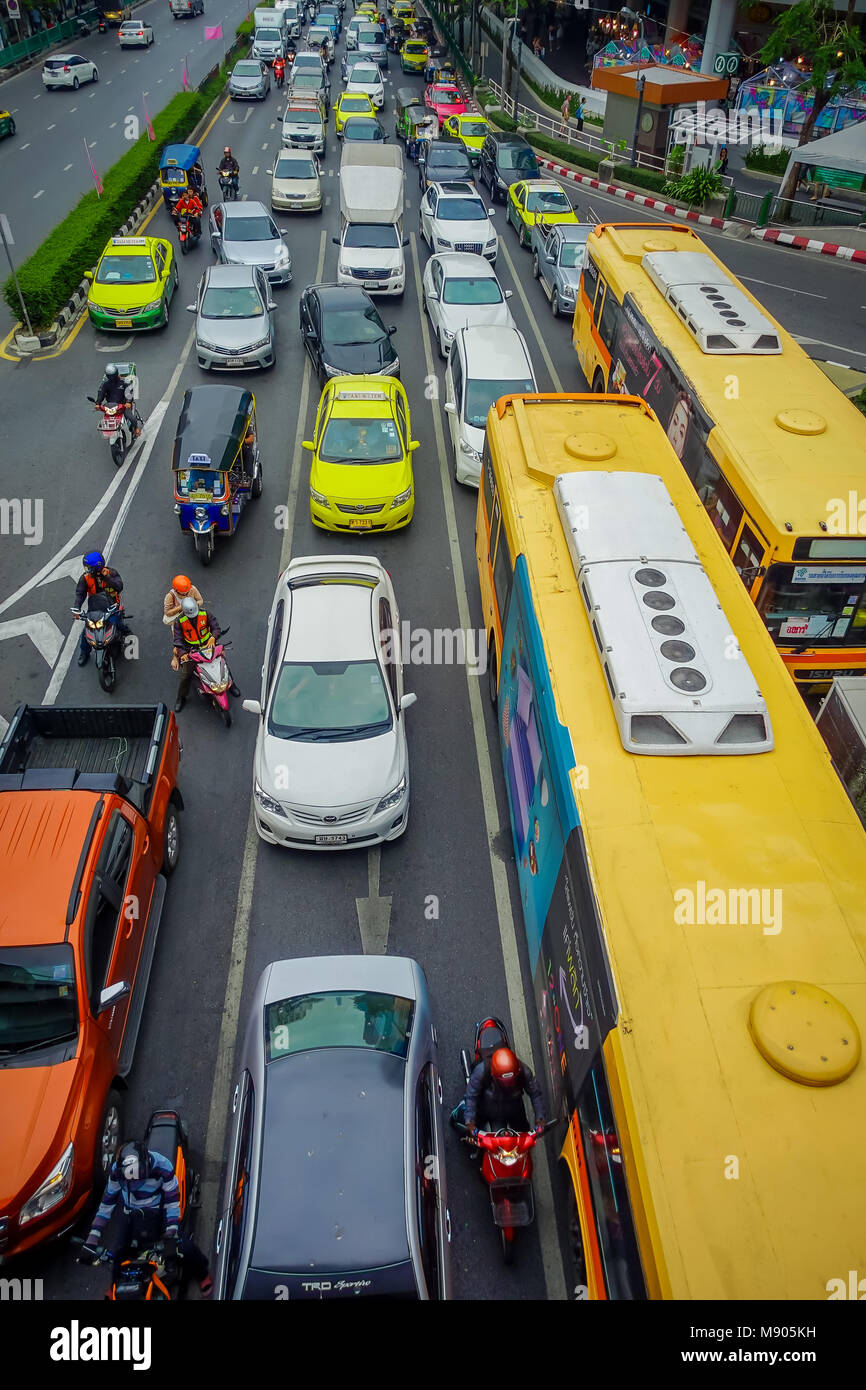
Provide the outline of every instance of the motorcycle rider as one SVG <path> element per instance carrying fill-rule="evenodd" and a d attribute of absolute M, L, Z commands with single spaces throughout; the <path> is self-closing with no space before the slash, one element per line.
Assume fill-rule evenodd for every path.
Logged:
<path fill-rule="evenodd" d="M 201 220 L 204 210 L 202 202 L 195 190 L 191 188 L 184 191 L 176 203 L 172 212 L 176 227 L 181 216 L 187 216 L 192 233 L 197 237 L 201 237 Z"/>
<path fill-rule="evenodd" d="M 544 1096 L 541 1086 L 531 1071 L 509 1047 L 497 1047 L 489 1058 L 478 1063 L 472 1071 L 462 1104 L 463 1112 L 462 1121 L 471 1136 L 479 1129 L 495 1129 L 509 1127 L 522 1131 L 527 1129 L 523 1094 L 528 1094 L 532 1103 L 537 1133 L 544 1124 Z"/>
<path fill-rule="evenodd" d="M 284 84 L 286 63 L 282 56 L 278 55 L 274 59 L 273 64 L 273 68 L 276 85 L 281 88 Z"/>
<path fill-rule="evenodd" d="M 102 1241 L 106 1249 L 114 1250 L 113 1277 L 117 1281 L 122 1260 L 134 1240 L 138 1240 L 140 1249 L 160 1239 L 176 1242 L 178 1252 L 192 1275 L 198 1279 L 203 1294 L 209 1294 L 213 1286 L 206 1257 L 189 1236 L 180 1232 L 180 1193 L 176 1172 L 170 1159 L 138 1142 L 127 1142 L 120 1147 L 110 1170 L 104 1194 L 83 1249 L 91 1259 Z"/>
<path fill-rule="evenodd" d="M 142 432 L 143 421 L 133 401 L 127 398 L 127 385 L 121 376 L 117 365 L 113 363 L 108 363 L 105 368 L 103 380 L 98 389 L 94 409 L 98 409 L 101 404 L 128 404 L 132 423 L 133 438 L 138 438 Z"/>
<path fill-rule="evenodd" d="M 224 152 L 219 165 L 218 171 L 220 175 L 224 175 L 224 171 L 228 171 L 231 177 L 231 184 L 236 195 L 238 191 L 239 167 L 238 162 L 232 153 L 231 147 L 227 145 L 224 149 Z"/>
<path fill-rule="evenodd" d="M 181 600 L 181 615 L 175 620 L 172 627 L 173 649 L 171 664 L 173 670 L 180 670 L 175 707 L 175 712 L 179 713 L 185 705 L 193 675 L 193 665 L 188 656 L 189 650 L 200 650 L 218 642 L 221 634 L 221 628 L 214 615 L 206 610 L 202 602 L 195 599 L 190 595 Z M 241 692 L 233 677 L 229 693 L 239 698 Z"/>
<path fill-rule="evenodd" d="M 174 576 L 170 589 L 164 598 L 163 621 L 165 625 L 172 626 L 181 613 L 181 604 L 184 597 L 192 597 L 201 606 L 205 605 L 201 594 L 197 587 L 192 584 L 187 575 L 179 574 Z"/>
<path fill-rule="evenodd" d="M 120 595 L 123 589 L 123 581 L 118 571 L 106 565 L 104 555 L 98 551 L 87 552 L 83 559 L 84 571 L 77 583 L 75 594 L 75 608 L 76 618 L 81 618 L 83 605 L 90 597 L 104 592 L 112 603 L 117 602 L 121 605 L 121 614 L 118 626 L 119 635 L 128 635 L 130 631 L 122 616 L 122 606 Z M 83 667 L 90 659 L 90 648 L 87 641 L 86 623 L 82 630 L 79 646 L 78 664 Z"/>

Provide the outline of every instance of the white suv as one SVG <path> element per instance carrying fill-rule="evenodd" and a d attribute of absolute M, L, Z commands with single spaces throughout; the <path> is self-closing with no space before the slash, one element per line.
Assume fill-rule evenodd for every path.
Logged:
<path fill-rule="evenodd" d="M 409 772 L 404 713 L 417 697 L 404 692 L 399 613 L 390 577 L 378 558 L 343 556 L 298 557 L 280 575 L 269 619 L 260 700 L 244 700 L 244 709 L 260 717 L 254 759 L 254 806 L 258 833 L 267 843 L 316 851 L 367 846 L 399 838 L 406 829 L 409 803 Z"/>
<path fill-rule="evenodd" d="M 489 409 L 499 398 L 506 395 L 538 392 L 538 387 L 524 337 L 517 328 L 503 326 L 477 326 L 460 329 L 455 335 L 448 358 L 445 386 L 446 397 L 445 404 L 455 456 L 455 476 L 457 481 L 477 488 L 480 480 L 482 455 Z"/>
<path fill-rule="evenodd" d="M 494 264 L 498 253 L 498 237 L 491 221 L 492 209 L 488 210 L 483 200 L 471 183 L 461 181 L 431 184 L 422 198 L 420 206 L 420 233 L 433 252 L 454 251 L 478 255 Z"/>
<path fill-rule="evenodd" d="M 85 82 L 98 81 L 99 75 L 95 64 L 80 55 L 66 54 L 53 57 L 44 61 L 41 74 L 44 87 L 49 90 L 59 87 L 70 87 L 76 89 Z"/>

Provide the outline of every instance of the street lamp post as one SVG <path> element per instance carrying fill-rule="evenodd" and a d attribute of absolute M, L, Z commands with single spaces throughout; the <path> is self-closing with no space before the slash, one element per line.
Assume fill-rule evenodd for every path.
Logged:
<path fill-rule="evenodd" d="M 11 232 L 7 236 L 8 220 L 5 215 L 0 214 L 0 236 L 14 282 L 24 319 L 30 336 L 35 337 L 24 298 L 20 286 L 9 246 L 12 241 Z"/>
<path fill-rule="evenodd" d="M 507 95 L 510 84 L 513 36 L 516 31 L 518 20 L 518 12 L 519 0 L 515 0 L 513 17 L 503 19 L 502 48 L 502 87 L 503 99 Z"/>
<path fill-rule="evenodd" d="M 637 105 L 631 152 L 630 167 L 635 167 L 637 160 L 637 143 L 639 135 L 644 93 L 645 78 L 641 73 L 642 51 L 645 36 L 644 17 L 636 13 L 628 7 L 622 7 L 619 14 L 628 21 L 639 25 L 640 30 L 638 60 L 638 70 L 636 79 L 637 93 Z"/>

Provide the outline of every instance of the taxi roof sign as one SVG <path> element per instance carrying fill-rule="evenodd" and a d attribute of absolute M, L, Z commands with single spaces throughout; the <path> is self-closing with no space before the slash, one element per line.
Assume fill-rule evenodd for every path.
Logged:
<path fill-rule="evenodd" d="M 115 246 L 129 245 L 134 246 L 143 246 L 147 244 L 147 238 L 143 237 L 132 237 L 116 236 L 112 238 L 111 244 Z"/>
<path fill-rule="evenodd" d="M 341 390 L 337 392 L 336 399 L 340 401 L 351 400 L 361 400 L 384 401 L 388 399 L 387 395 L 384 391 L 368 390 L 370 391 L 356 390 Z"/>

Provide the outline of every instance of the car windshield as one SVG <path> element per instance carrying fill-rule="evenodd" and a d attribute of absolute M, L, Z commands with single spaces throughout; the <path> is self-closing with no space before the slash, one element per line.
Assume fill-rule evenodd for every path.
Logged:
<path fill-rule="evenodd" d="M 460 93 L 458 89 L 449 85 L 443 86 L 434 86 L 431 94 L 434 102 L 452 104 L 461 101 Z"/>
<path fill-rule="evenodd" d="M 282 157 L 278 159 L 274 175 L 277 179 L 286 180 L 311 180 L 317 177 L 316 167 L 312 159 L 308 158 L 298 159 Z"/>
<path fill-rule="evenodd" d="M 293 71 L 313 71 L 320 75 L 323 72 L 321 58 L 318 54 L 312 53 L 303 53 L 297 55 L 293 63 Z"/>
<path fill-rule="evenodd" d="M 157 278 L 153 261 L 150 255 L 118 256 L 109 254 L 102 258 L 96 277 L 97 282 L 103 284 L 144 284 L 154 282 Z"/>
<path fill-rule="evenodd" d="M 255 41 L 260 42 L 270 42 L 281 43 L 281 32 L 275 28 L 271 27 L 269 28 L 261 28 L 256 30 Z"/>
<path fill-rule="evenodd" d="M 463 305 L 488 305 L 502 302 L 502 294 L 497 280 L 492 277 L 476 278 L 446 278 L 442 296 L 444 303 Z"/>
<path fill-rule="evenodd" d="M 584 243 L 579 244 L 563 243 L 559 260 L 559 265 L 564 268 L 571 268 L 580 269 L 583 264 L 586 248 Z"/>
<path fill-rule="evenodd" d="M 359 65 L 355 65 L 352 70 L 351 77 L 351 81 L 364 84 L 377 85 L 381 84 L 381 78 L 377 67 Z"/>
<path fill-rule="evenodd" d="M 373 45 L 382 44 L 385 42 L 384 37 L 380 30 L 368 29 L 362 29 L 359 34 L 359 41 L 364 44 Z"/>
<path fill-rule="evenodd" d="M 352 111 L 359 112 L 369 112 L 370 108 L 369 98 L 363 94 L 349 94 L 343 96 L 340 101 L 340 109 L 343 113 Z"/>
<path fill-rule="evenodd" d="M 351 223 L 346 225 L 343 246 L 348 247 L 383 248 L 391 249 L 399 245 L 396 226 L 389 224 L 365 224 Z"/>
<path fill-rule="evenodd" d="M 510 170 L 529 171 L 535 174 L 538 168 L 535 156 L 530 148 L 525 147 L 501 146 L 498 153 L 498 162 L 501 168 Z"/>
<path fill-rule="evenodd" d="M 464 415 L 466 424 L 479 429 L 485 428 L 489 409 L 494 402 L 504 395 L 531 393 L 537 389 L 531 380 L 502 380 L 468 379 L 466 385 L 466 395 Z"/>
<path fill-rule="evenodd" d="M 488 130 L 488 126 L 486 122 L 478 121 L 461 121 L 459 125 L 460 134 L 465 137 L 472 138 L 485 136 Z"/>
<path fill-rule="evenodd" d="M 175 474 L 176 493 L 187 498 L 205 500 L 209 498 L 223 496 L 225 489 L 225 475 L 214 470 L 199 468 L 179 469 Z"/>
<path fill-rule="evenodd" d="M 73 950 L 68 944 L 60 943 L 51 946 L 9 947 L 0 949 L 0 1055 L 16 1053 L 73 1038 L 77 1035 L 78 1015 Z"/>
<path fill-rule="evenodd" d="M 227 224 L 225 233 L 227 241 L 234 242 L 247 242 L 270 241 L 278 239 L 278 233 L 274 225 L 269 218 L 260 216 L 239 216 L 226 219 Z"/>
<path fill-rule="evenodd" d="M 320 112 L 315 109 L 305 108 L 289 108 L 286 112 L 284 118 L 284 125 L 301 124 L 320 126 L 322 122 Z"/>
<path fill-rule="evenodd" d="M 249 61 L 242 61 L 237 63 L 233 71 L 234 76 L 257 78 L 261 76 L 261 68 L 257 62 Z"/>
<path fill-rule="evenodd" d="M 331 417 L 327 425 L 318 450 L 319 457 L 323 462 L 368 465 L 399 461 L 403 454 L 403 449 L 395 422 L 389 418 L 351 419 Z"/>
<path fill-rule="evenodd" d="M 414 1006 L 411 999 L 367 991 L 344 990 L 297 996 L 269 1004 L 264 1011 L 268 1062 L 303 1051 L 332 1047 L 371 1048 L 403 1058 L 407 1056 Z"/>
<path fill-rule="evenodd" d="M 262 315 L 264 311 L 259 295 L 252 286 L 209 288 L 205 293 L 200 311 L 203 317 L 217 319 L 240 319 L 258 317 Z"/>
<path fill-rule="evenodd" d="M 322 67 L 321 62 L 317 68 L 304 68 L 292 76 L 292 86 L 308 92 L 316 92 L 324 85 L 322 77 Z"/>
<path fill-rule="evenodd" d="M 432 166 L 464 169 L 468 167 L 468 162 L 466 154 L 462 147 L 456 144 L 453 148 L 441 147 L 431 149 L 429 156 L 429 164 Z"/>
<path fill-rule="evenodd" d="M 379 735 L 391 728 L 392 716 L 384 681 L 377 660 L 370 659 L 350 662 L 285 663 L 279 673 L 268 719 L 268 732 L 277 737 L 313 742 L 363 738 Z"/>
<path fill-rule="evenodd" d="M 351 346 L 379 342 L 385 335 L 385 329 L 377 311 L 372 305 L 365 309 L 358 308 L 326 312 L 323 320 L 322 337 L 331 346 Z"/>
<path fill-rule="evenodd" d="M 376 120 L 367 120 L 359 116 L 346 121 L 344 128 L 344 139 L 371 142 L 384 141 L 384 133 Z"/>
<path fill-rule="evenodd" d="M 527 201 L 527 210 L 539 212 L 571 212 L 571 205 L 566 195 L 560 190 L 545 190 L 537 192 L 530 192 Z"/>
<path fill-rule="evenodd" d="M 437 210 L 436 215 L 440 220 L 457 222 L 479 220 L 485 220 L 488 214 L 482 201 L 474 198 L 449 198 L 447 199 L 440 199 Z"/>

